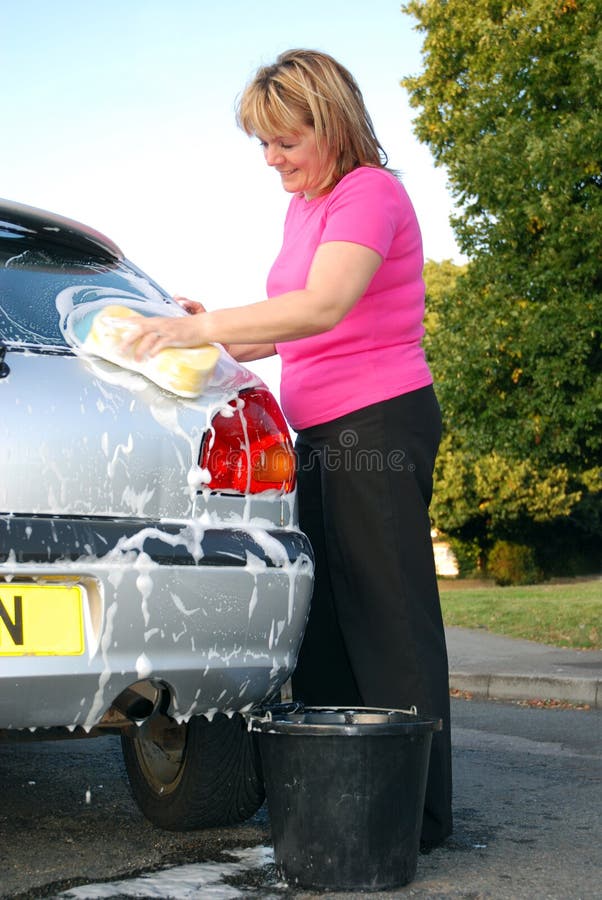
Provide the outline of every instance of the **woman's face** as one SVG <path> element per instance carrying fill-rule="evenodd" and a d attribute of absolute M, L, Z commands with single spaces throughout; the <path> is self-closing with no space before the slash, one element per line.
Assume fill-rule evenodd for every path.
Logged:
<path fill-rule="evenodd" d="M 331 168 L 331 164 L 328 158 L 320 157 L 313 127 L 301 124 L 295 132 L 278 135 L 258 135 L 268 165 L 274 167 L 280 176 L 284 190 L 291 193 L 303 193 L 308 200 L 318 195 L 328 182 Z"/>

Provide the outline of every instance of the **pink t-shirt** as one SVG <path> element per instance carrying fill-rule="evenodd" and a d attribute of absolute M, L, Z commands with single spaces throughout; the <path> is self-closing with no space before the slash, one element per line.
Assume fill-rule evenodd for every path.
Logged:
<path fill-rule="evenodd" d="M 331 420 L 361 408 L 428 385 L 432 380 L 422 346 L 424 305 L 423 254 L 420 230 L 410 199 L 399 180 L 384 169 L 360 167 L 347 174 L 329 194 L 307 202 L 302 194 L 291 199 L 285 220 L 283 246 L 268 276 L 267 291 L 270 297 L 305 287 L 313 257 L 319 244 L 334 241 L 347 241 L 368 247 L 379 253 L 383 261 L 364 295 L 334 328 L 322 334 L 277 344 L 276 348 L 282 360 L 281 404 L 286 417 L 293 428 L 299 430 Z"/>

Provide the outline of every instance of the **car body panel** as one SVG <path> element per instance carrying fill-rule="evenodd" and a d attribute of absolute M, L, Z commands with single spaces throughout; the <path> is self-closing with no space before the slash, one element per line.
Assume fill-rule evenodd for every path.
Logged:
<path fill-rule="evenodd" d="M 214 414 L 244 410 L 244 390 L 265 385 L 224 351 L 203 396 L 188 400 L 169 394 L 144 377 L 86 353 L 82 346 L 92 311 L 114 301 L 156 314 L 182 315 L 182 311 L 157 285 L 129 262 L 111 240 L 70 220 L 0 201 L 0 241 L 13 241 L 16 251 L 0 257 L 0 340 L 5 349 L 0 388 L 0 584 L 15 603 L 0 600 L 0 730 L 59 728 L 91 731 L 104 722 L 123 691 L 146 683 L 165 690 L 170 704 L 162 710 L 180 722 L 193 715 L 246 709 L 274 695 L 292 672 L 306 624 L 313 582 L 313 559 L 310 544 L 298 528 L 295 490 L 242 495 L 208 490 L 208 474 L 198 467 L 203 440 L 210 439 Z M 80 585 L 85 646 L 80 654 L 20 653 L 17 598 L 27 586 Z"/>
<path fill-rule="evenodd" d="M 204 533 L 200 526 L 194 534 L 189 526 L 153 529 L 152 539 L 171 549 L 175 538 L 191 555 L 191 564 L 160 564 L 147 552 L 144 528 L 99 557 L 84 552 L 74 561 L 55 561 L 51 564 L 16 561 L 15 520 L 3 519 L 5 531 L 14 531 L 8 560 L 0 565 L 1 574 L 13 578 L 14 589 L 29 579 L 36 584 L 81 584 L 84 590 L 85 652 L 79 656 L 0 656 L 0 724 L 7 729 L 61 726 L 91 728 L 99 723 L 114 701 L 125 689 L 143 680 L 157 681 L 170 689 L 171 702 L 167 712 L 179 721 L 194 714 L 246 709 L 275 692 L 289 675 L 297 655 L 307 610 L 307 595 L 312 583 L 312 565 L 307 546 L 299 545 L 294 561 L 288 560 L 286 539 L 252 527 L 232 531 L 245 555 L 238 566 L 203 555 Z M 224 535 L 214 528 L 213 541 L 224 545 Z M 269 543 L 272 557 L 261 550 Z M 3 633 L 0 644 L 7 645 L 7 634 Z"/>
<path fill-rule="evenodd" d="M 197 516 L 210 509 L 230 516 L 271 517 L 276 525 L 290 518 L 290 500 L 275 503 L 259 495 L 243 500 L 233 497 L 221 501 L 202 492 L 203 475 L 198 465 L 202 441 L 213 416 L 237 396 L 238 391 L 261 383 L 254 375 L 238 366 L 224 352 L 209 390 L 200 398 L 192 400 L 169 395 L 142 376 L 93 357 L 40 353 L 9 347 L 5 358 L 11 373 L 0 381 L 0 471 L 10 471 L 12 477 L 0 479 L 0 512 L 47 514 L 142 516 L 155 519 Z"/>

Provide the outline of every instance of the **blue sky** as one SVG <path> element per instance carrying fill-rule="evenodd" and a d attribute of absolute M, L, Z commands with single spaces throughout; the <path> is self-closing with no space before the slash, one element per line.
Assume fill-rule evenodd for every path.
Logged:
<path fill-rule="evenodd" d="M 309 0 L 291 5 L 258 0 L 21 0 L 20 4 L 4 2 L 0 22 L 0 71 L 3 87 L 0 151 L 0 195 L 76 218 L 110 235 L 130 258 L 170 291 L 201 299 L 209 309 L 263 299 L 266 273 L 279 245 L 287 197 L 274 174 L 266 168 L 258 145 L 235 127 L 234 100 L 259 65 L 272 62 L 279 52 L 292 47 L 311 47 L 331 53 L 352 71 L 362 90 L 380 140 L 413 199 L 422 228 L 427 259 L 460 258 L 447 220 L 452 209 L 444 171 L 434 168 L 428 149 L 418 144 L 412 133 L 412 114 L 400 78 L 420 71 L 422 38 L 414 29 L 414 20 L 402 13 L 399 0 Z"/>

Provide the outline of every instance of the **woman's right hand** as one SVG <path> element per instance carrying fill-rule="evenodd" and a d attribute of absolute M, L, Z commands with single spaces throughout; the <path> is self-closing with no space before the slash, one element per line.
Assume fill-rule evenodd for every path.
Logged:
<path fill-rule="evenodd" d="M 199 313 L 206 312 L 206 308 L 199 301 L 191 300 L 183 296 L 175 295 L 173 298 L 176 303 L 180 306 L 188 313 L 192 315 L 195 315 Z"/>

